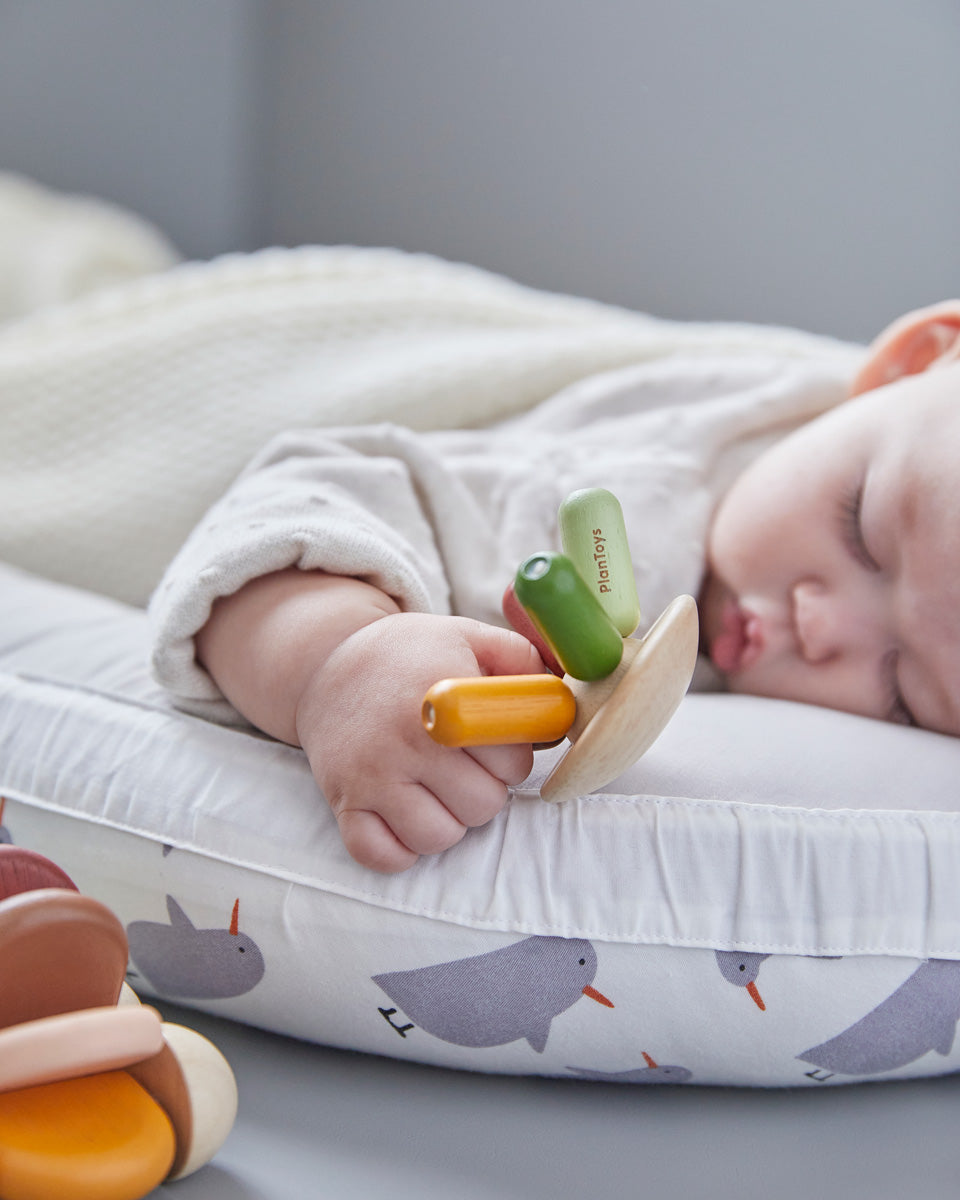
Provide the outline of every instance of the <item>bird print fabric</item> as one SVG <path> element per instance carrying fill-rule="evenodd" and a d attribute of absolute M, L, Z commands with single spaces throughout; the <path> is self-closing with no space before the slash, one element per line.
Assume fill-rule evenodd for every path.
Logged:
<path fill-rule="evenodd" d="M 585 995 L 611 1008 L 611 1002 L 591 986 L 597 970 L 597 955 L 590 941 L 552 937 L 532 937 L 487 953 L 458 960 L 374 976 L 374 981 L 413 1023 L 438 1038 L 461 1046 L 488 1047 L 525 1039 L 536 1052 L 543 1053 L 553 1020 Z"/>
<path fill-rule="evenodd" d="M 65 875 L 31 882 L 52 888 L 50 905 L 74 883 L 116 912 L 130 949 L 129 978 L 135 989 L 314 1041 L 459 1069 L 550 1076 L 575 1087 L 632 1086 L 663 1088 L 704 1085 L 825 1088 L 852 1083 L 908 1079 L 960 1071 L 960 959 L 883 954 L 785 953 L 776 946 L 680 946 L 460 927 L 428 917 L 323 895 L 285 883 L 274 892 L 271 881 L 154 841 L 139 858 L 140 843 L 126 832 L 98 833 L 106 849 L 100 862 L 139 864 L 137 886 L 111 890 L 110 876 L 93 877 L 74 837 L 50 837 L 53 819 L 2 792 L 0 843 L 8 852 L 19 847 L 17 872 L 0 873 L 12 917 L 25 872 L 38 852 L 58 861 Z M 14 950 L 34 944 L 12 923 L 5 936 L 4 971 L 14 971 Z M 63 944 L 64 964 L 76 948 L 87 961 L 94 947 Z"/>
<path fill-rule="evenodd" d="M 131 957 L 137 969 L 158 993 L 174 998 L 203 999 L 235 997 L 249 991 L 260 981 L 265 969 L 263 954 L 251 937 L 239 929 L 239 900 L 235 903 L 228 927 L 197 928 L 177 901 L 168 894 L 166 898 L 169 923 L 140 920 L 132 922 L 126 927 Z"/>

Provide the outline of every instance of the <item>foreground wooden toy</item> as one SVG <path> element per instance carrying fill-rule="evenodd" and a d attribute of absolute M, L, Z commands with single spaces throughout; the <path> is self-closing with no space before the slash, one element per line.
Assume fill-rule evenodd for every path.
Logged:
<path fill-rule="evenodd" d="M 79 893 L 66 875 L 42 856 L 13 845 L 0 848 L 0 1196 L 5 1200 L 139 1200 L 165 1180 L 186 1176 L 214 1156 L 232 1127 L 238 1103 L 233 1073 L 218 1049 L 195 1031 L 163 1021 L 154 1009 L 142 1005 L 124 982 L 128 942 L 122 926 L 108 908 Z"/>
<path fill-rule="evenodd" d="M 424 698 L 422 722 L 436 741 L 453 746 L 516 743 L 550 744 L 566 736 L 572 744 L 541 786 L 541 798 L 558 803 L 601 788 L 642 756 L 666 726 L 689 687 L 697 657 L 699 630 L 696 604 L 691 596 L 676 597 L 642 638 L 630 637 L 640 619 L 631 559 L 619 503 L 604 488 L 573 493 L 560 508 L 560 528 L 564 554 L 544 552 L 525 559 L 504 598 L 504 614 L 513 626 L 536 644 L 546 665 L 557 674 L 444 680 L 433 686 Z"/>

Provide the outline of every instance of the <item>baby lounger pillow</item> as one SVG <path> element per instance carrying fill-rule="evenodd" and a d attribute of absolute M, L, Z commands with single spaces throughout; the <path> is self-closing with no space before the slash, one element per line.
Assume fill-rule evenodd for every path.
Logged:
<path fill-rule="evenodd" d="M 716 694 L 690 694 L 652 751 L 604 791 L 555 807 L 532 791 L 562 749 L 539 752 L 534 775 L 498 818 L 448 851 L 393 877 L 373 874 L 351 861 L 300 752 L 248 730 L 217 726 L 177 711 L 147 676 L 143 612 L 0 566 L 0 836 L 47 854 L 87 893 L 110 906 L 128 930 L 134 990 L 324 1044 L 471 1070 L 643 1083 L 819 1086 L 946 1073 L 960 1068 L 960 823 L 954 784 L 960 772 L 960 741 L 801 705 Z"/>

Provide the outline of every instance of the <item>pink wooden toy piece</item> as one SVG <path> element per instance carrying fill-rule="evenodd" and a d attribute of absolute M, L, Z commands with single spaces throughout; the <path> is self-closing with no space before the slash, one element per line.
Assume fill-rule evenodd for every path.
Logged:
<path fill-rule="evenodd" d="M 127 1006 L 86 1009 L 22 1023 L 0 1031 L 0 1092 L 107 1071 L 133 1064 L 160 1052 L 164 1045 L 160 1014 L 149 1006 Z"/>

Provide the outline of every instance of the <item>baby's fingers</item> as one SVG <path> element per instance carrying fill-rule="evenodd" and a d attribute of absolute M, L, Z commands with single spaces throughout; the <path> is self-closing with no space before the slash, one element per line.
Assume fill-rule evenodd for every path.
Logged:
<path fill-rule="evenodd" d="M 467 829 L 428 788 L 418 783 L 392 783 L 377 796 L 374 803 L 365 808 L 344 807 L 336 813 L 342 836 L 349 852 L 363 864 L 380 870 L 393 871 L 406 869 L 421 854 L 429 855 L 439 853 L 460 841 Z"/>
<path fill-rule="evenodd" d="M 458 821 L 467 827 L 479 827 L 493 819 L 503 809 L 508 797 L 507 785 L 499 776 L 488 770 L 465 749 L 443 748 L 442 753 L 432 756 L 430 762 L 423 764 L 421 778 L 423 783 Z"/>
<path fill-rule="evenodd" d="M 469 747 L 466 751 L 476 762 L 490 774 L 507 785 L 518 785 L 528 777 L 533 768 L 534 757 L 531 745 L 492 745 L 486 746 Z"/>
<path fill-rule="evenodd" d="M 342 840 L 349 854 L 361 865 L 381 873 L 395 873 L 405 870 L 415 862 L 419 856 L 399 840 L 382 817 L 372 810 L 347 810 L 340 813 L 337 818 Z"/>

